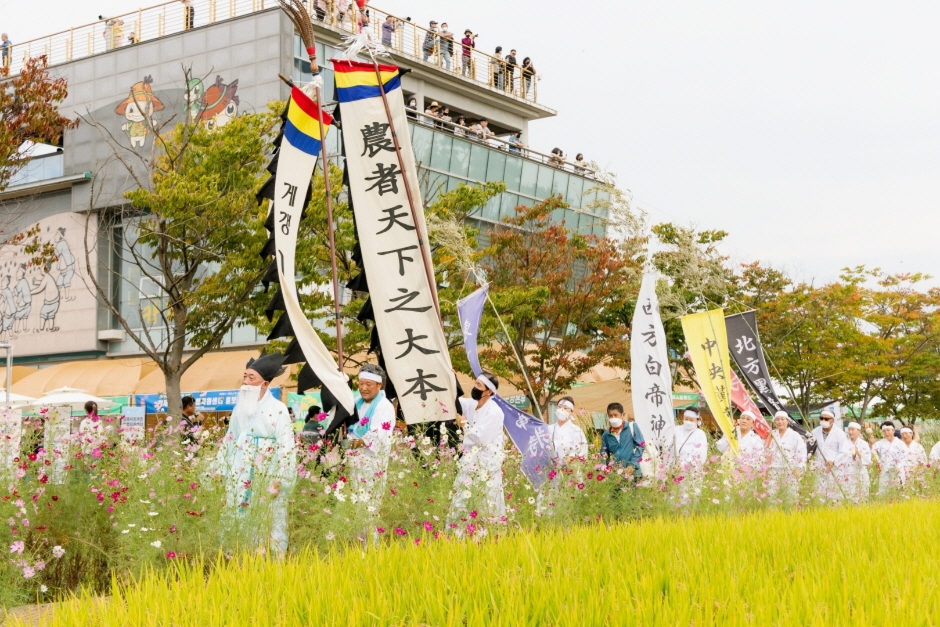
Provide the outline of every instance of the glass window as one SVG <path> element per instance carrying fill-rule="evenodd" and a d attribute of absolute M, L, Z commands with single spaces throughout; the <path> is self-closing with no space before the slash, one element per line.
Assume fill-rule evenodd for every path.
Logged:
<path fill-rule="evenodd" d="M 508 190 L 516 191 L 520 191 L 520 186 L 523 160 L 517 157 L 507 156 L 504 179 Z"/>
<path fill-rule="evenodd" d="M 454 138 L 449 171 L 458 176 L 467 177 L 469 171 L 471 144 L 467 141 Z"/>
<path fill-rule="evenodd" d="M 567 216 L 567 210 L 563 209 L 556 209 L 552 211 L 551 219 L 553 223 L 560 224 L 564 219 L 566 228 L 571 229 L 570 221 L 566 220 Z"/>
<path fill-rule="evenodd" d="M 430 165 L 432 168 L 443 171 L 449 171 L 450 165 L 451 152 L 453 141 L 453 137 L 439 133 L 432 132 L 433 141 L 433 145 Z"/>
<path fill-rule="evenodd" d="M 447 188 L 446 191 L 452 191 L 457 188 L 459 184 L 463 182 L 462 180 L 456 177 L 452 176 L 448 178 Z"/>
<path fill-rule="evenodd" d="M 570 176 L 567 193 L 565 199 L 570 206 L 574 208 L 580 208 L 582 204 L 581 195 L 583 189 L 584 181 L 581 177 L 575 176 Z"/>
<path fill-rule="evenodd" d="M 554 175 L 552 187 L 552 194 L 561 196 L 562 200 L 566 199 L 567 190 L 569 185 L 569 179 L 574 178 L 569 174 L 558 170 Z"/>
<path fill-rule="evenodd" d="M 521 176 L 521 182 L 519 188 L 520 193 L 532 196 L 536 196 L 536 183 L 538 175 L 539 165 L 530 161 L 524 161 L 523 164 Z"/>
<path fill-rule="evenodd" d="M 594 230 L 593 228 L 594 235 L 601 239 L 605 237 L 606 233 L 606 224 L 604 220 L 596 219 L 594 221 Z"/>
<path fill-rule="evenodd" d="M 491 149 L 479 144 L 474 144 L 471 146 L 470 165 L 468 173 L 468 178 L 474 181 L 478 181 L 482 182 L 486 180 L 486 176 L 487 160 Z"/>
<path fill-rule="evenodd" d="M 515 217 L 517 214 L 516 207 L 523 203 L 520 202 L 520 197 L 515 194 L 505 193 L 501 195 L 502 199 L 500 214 L 501 219 L 511 217 Z"/>
<path fill-rule="evenodd" d="M 493 182 L 503 181 L 507 157 L 505 153 L 497 151 L 492 151 L 489 156 L 486 177 L 485 181 L 495 181 Z"/>
<path fill-rule="evenodd" d="M 431 149 L 433 137 L 433 132 L 429 129 L 421 127 L 415 124 L 409 124 L 412 137 L 412 144 L 416 162 L 420 164 L 429 164 L 431 157 Z"/>
<path fill-rule="evenodd" d="M 506 193 L 498 196 L 491 198 L 483 208 L 481 217 L 486 220 L 499 221 L 500 217 L 500 207 L 501 197 L 508 195 Z"/>
<path fill-rule="evenodd" d="M 551 195 L 553 174 L 555 173 L 553 168 L 551 168 L 544 166 L 539 166 L 536 190 L 534 195 L 541 200 L 546 198 Z"/>

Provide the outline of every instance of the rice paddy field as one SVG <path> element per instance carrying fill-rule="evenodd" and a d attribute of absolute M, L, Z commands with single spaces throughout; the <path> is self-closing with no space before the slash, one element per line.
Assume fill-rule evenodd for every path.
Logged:
<path fill-rule="evenodd" d="M 716 514 L 659 518 L 612 525 L 593 523 L 534 531 L 515 531 L 477 541 L 450 539 L 419 543 L 388 542 L 364 551 L 347 548 L 324 553 L 300 552 L 279 563 L 257 555 L 220 559 L 210 564 L 180 561 L 175 568 L 145 575 L 131 584 L 114 584 L 111 597 L 80 596 L 57 605 L 40 623 L 54 627 L 169 625 L 179 626 L 332 625 L 486 626 L 501 625 L 641 625 L 648 626 L 761 625 L 940 625 L 940 502 L 920 500 L 899 503 L 786 511 L 768 510 L 739 515 Z M 8 625 L 26 624 L 11 616 Z"/>

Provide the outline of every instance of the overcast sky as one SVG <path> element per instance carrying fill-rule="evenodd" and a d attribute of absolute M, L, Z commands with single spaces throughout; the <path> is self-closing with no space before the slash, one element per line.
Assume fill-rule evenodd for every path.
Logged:
<path fill-rule="evenodd" d="M 490 53 L 497 44 L 532 58 L 541 77 L 538 99 L 560 115 L 530 125 L 530 145 L 544 151 L 560 145 L 570 156 L 579 151 L 615 173 L 654 222 L 671 221 L 731 232 L 725 249 L 737 261 L 760 259 L 805 280 L 832 281 L 842 266 L 864 264 L 895 272 L 922 271 L 940 277 L 940 255 L 933 248 L 940 221 L 940 6 L 937 2 L 636 2 L 515 2 L 503 0 L 373 0 L 377 7 L 420 22 L 447 21 L 455 33 L 469 27 L 479 34 L 478 47 Z M 95 3 L 55 0 L 44 2 L 41 20 L 22 0 L 0 0 L 0 28 L 17 42 L 94 20 L 98 14 L 135 11 L 141 0 L 105 0 Z"/>

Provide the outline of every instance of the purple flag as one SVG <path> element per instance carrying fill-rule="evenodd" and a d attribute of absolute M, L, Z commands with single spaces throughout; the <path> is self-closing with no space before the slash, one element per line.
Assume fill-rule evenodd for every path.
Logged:
<path fill-rule="evenodd" d="M 504 427 L 522 456 L 522 470 L 536 490 L 548 479 L 548 473 L 554 468 L 556 456 L 551 443 L 551 438 L 546 424 L 535 417 L 512 406 L 496 393 L 492 398 L 504 414 Z M 467 356 L 475 377 L 483 372 L 479 362 L 477 342 L 480 322 L 487 297 L 488 286 L 483 286 L 465 298 L 458 301 L 457 306 Z"/>

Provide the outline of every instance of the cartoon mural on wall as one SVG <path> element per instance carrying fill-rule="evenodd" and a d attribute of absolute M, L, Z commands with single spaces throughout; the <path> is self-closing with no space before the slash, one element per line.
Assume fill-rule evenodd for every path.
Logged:
<path fill-rule="evenodd" d="M 125 116 L 128 121 L 121 126 L 121 130 L 127 134 L 132 148 L 143 147 L 154 125 L 153 114 L 164 109 L 164 104 L 153 93 L 151 85 L 154 79 L 148 74 L 143 80 L 136 83 L 131 87 L 128 97 L 115 107 L 115 113 Z"/>
<path fill-rule="evenodd" d="M 51 252 L 42 263 L 34 263 L 34 255 L 18 244 L 7 244 L 0 248 L 0 341 L 11 342 L 17 355 L 56 353 L 97 349 L 97 303 L 91 287 L 87 282 L 84 253 L 85 215 L 76 213 L 63 213 L 38 222 L 40 240 Z M 91 216 L 92 223 L 88 225 L 90 241 L 94 241 L 96 228 L 95 217 Z M 96 264 L 96 256 L 92 250 L 91 263 Z"/>
<path fill-rule="evenodd" d="M 212 129 L 222 127 L 238 114 L 239 106 L 239 98 L 237 94 L 238 84 L 237 79 L 226 85 L 223 81 L 222 77 L 217 75 L 215 83 L 206 90 L 201 101 L 201 111 L 196 119 L 205 124 L 207 128 Z"/>

